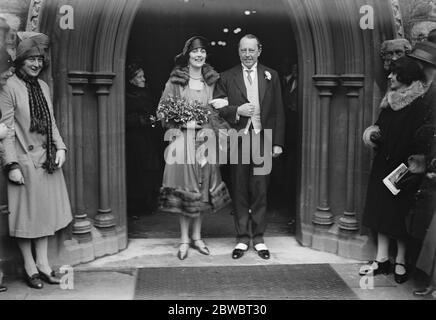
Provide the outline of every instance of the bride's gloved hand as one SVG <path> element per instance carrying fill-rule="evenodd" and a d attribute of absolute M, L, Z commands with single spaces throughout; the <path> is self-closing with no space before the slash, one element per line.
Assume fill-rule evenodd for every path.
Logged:
<path fill-rule="evenodd" d="M 220 109 L 224 107 L 228 106 L 228 102 L 227 98 L 219 98 L 209 101 L 209 103 L 216 109 Z"/>

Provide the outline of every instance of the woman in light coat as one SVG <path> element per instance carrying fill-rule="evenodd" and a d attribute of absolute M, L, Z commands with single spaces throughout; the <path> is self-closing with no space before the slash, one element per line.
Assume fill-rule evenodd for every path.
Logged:
<path fill-rule="evenodd" d="M 47 62 L 46 54 L 48 37 L 42 34 L 25 39 L 17 46 L 15 65 L 17 73 L 9 79 L 0 94 L 0 107 L 3 114 L 2 122 L 8 127 L 8 134 L 3 142 L 5 150 L 5 165 L 8 177 L 9 234 L 16 239 L 24 260 L 25 279 L 29 286 L 40 290 L 43 286 L 42 280 L 51 284 L 59 284 L 60 280 L 51 268 L 48 259 L 48 237 L 54 235 L 56 231 L 66 227 L 72 220 L 71 208 L 63 174 L 61 168 L 65 161 L 66 155 L 66 147 L 59 133 L 53 114 L 53 109 L 48 85 L 38 78 Z M 36 255 L 36 262 L 32 253 L 32 244 L 34 244 Z"/>
<path fill-rule="evenodd" d="M 179 215 L 181 237 L 178 256 L 181 261 L 187 258 L 189 247 L 194 248 L 202 254 L 209 255 L 209 250 L 201 236 L 202 216 L 207 212 L 230 211 L 231 199 L 226 185 L 222 180 L 218 163 L 207 163 L 200 164 L 198 160 L 193 163 L 166 163 L 160 195 L 160 211 L 175 213 Z M 161 98 L 161 101 L 169 97 L 178 98 L 183 98 L 191 102 L 196 100 L 200 105 L 211 113 L 214 109 L 207 105 L 212 98 L 214 86 L 220 75 L 206 62 L 208 44 L 208 40 L 200 36 L 196 36 L 187 40 L 183 50 L 175 59 L 175 66 L 170 75 Z M 209 114 L 208 122 L 202 125 L 205 128 L 223 129 L 230 128 L 224 120 Z M 172 145 L 184 144 L 188 129 L 183 129 L 183 135 L 174 141 Z M 196 154 L 191 154 L 189 146 L 187 152 L 187 158 L 195 159 Z M 189 235 L 190 224 L 192 227 L 192 236 Z M 196 146 L 197 150 L 199 146 L 197 142 Z"/>

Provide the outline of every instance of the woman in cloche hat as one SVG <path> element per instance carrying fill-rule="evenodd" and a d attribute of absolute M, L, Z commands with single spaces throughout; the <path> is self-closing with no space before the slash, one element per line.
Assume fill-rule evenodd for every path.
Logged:
<path fill-rule="evenodd" d="M 66 147 L 59 133 L 53 113 L 53 109 L 48 85 L 38 77 L 47 65 L 46 55 L 48 36 L 41 35 L 24 39 L 17 46 L 15 64 L 16 74 L 9 79 L 0 94 L 0 107 L 3 114 L 2 122 L 13 132 L 4 139 L 5 157 L 5 165 L 8 176 L 8 184 L 9 228 L 10 236 L 16 238 L 24 261 L 25 279 L 30 288 L 43 289 L 43 281 L 52 284 L 60 284 L 60 279 L 51 268 L 48 259 L 48 237 L 53 235 L 59 230 L 66 227 L 72 220 L 70 204 L 64 177 L 61 168 L 65 161 L 66 155 Z M 32 245 L 34 245 L 36 256 L 36 262 L 32 252 Z"/>
<path fill-rule="evenodd" d="M 202 254 L 209 255 L 210 251 L 202 239 L 201 234 L 202 217 L 205 212 L 219 211 L 231 203 L 226 185 L 222 181 L 218 163 L 213 164 L 208 162 L 201 164 L 196 160 L 194 164 L 186 163 L 181 164 L 177 163 L 171 164 L 167 162 L 165 168 L 160 196 L 161 210 L 174 213 L 179 216 L 181 235 L 178 258 L 182 260 L 186 258 L 190 247 L 194 248 Z M 206 61 L 208 49 L 208 42 L 204 37 L 196 36 L 187 40 L 182 51 L 175 59 L 175 66 L 171 73 L 161 98 L 161 102 L 170 97 L 186 99 L 190 102 L 195 101 L 199 102 L 202 108 L 208 108 L 208 104 L 212 97 L 215 83 L 219 79 L 219 75 Z M 216 118 L 214 122 L 210 116 L 208 123 L 203 124 L 203 127 L 225 127 L 225 123 Z M 184 144 L 187 130 L 183 129 L 183 134 L 170 144 L 174 145 Z M 187 148 L 188 157 L 195 158 L 196 155 L 189 154 L 191 148 Z M 192 224 L 192 237 L 188 232 Z M 209 108 L 210 113 L 214 112 L 213 108 Z"/>
<path fill-rule="evenodd" d="M 368 183 L 367 194 L 362 224 L 372 230 L 377 236 L 377 252 L 375 260 L 361 268 L 360 275 L 368 275 L 389 274 L 393 268 L 396 283 L 402 283 L 407 281 L 409 275 L 407 266 L 406 255 L 407 241 L 409 237 L 406 222 L 406 217 L 412 207 L 415 193 L 418 189 L 421 178 L 418 174 L 407 174 L 404 179 L 395 184 L 400 191 L 397 195 L 384 185 L 383 180 L 392 172 L 402 164 L 407 164 L 412 155 L 428 153 L 428 142 L 416 143 L 417 132 L 431 117 L 431 107 L 422 99 L 427 89 L 424 84 L 425 78 L 423 71 L 416 61 L 410 57 L 404 56 L 393 62 L 391 75 L 389 75 L 390 87 L 380 105 L 380 113 L 376 123 L 365 130 L 363 139 L 366 145 L 374 148 L 375 154 Z M 389 259 L 390 239 L 396 240 L 397 248 L 395 263 L 393 267 Z"/>

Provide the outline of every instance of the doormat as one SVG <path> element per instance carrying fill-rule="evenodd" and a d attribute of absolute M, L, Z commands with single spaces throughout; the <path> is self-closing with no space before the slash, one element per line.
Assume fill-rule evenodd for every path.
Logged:
<path fill-rule="evenodd" d="M 358 300 L 356 295 L 329 264 L 308 264 L 304 265 L 281 265 L 192 267 L 141 268 L 138 273 L 135 291 L 135 300 L 206 300 L 210 299 L 221 300 L 249 300 L 253 299 L 262 300 Z"/>

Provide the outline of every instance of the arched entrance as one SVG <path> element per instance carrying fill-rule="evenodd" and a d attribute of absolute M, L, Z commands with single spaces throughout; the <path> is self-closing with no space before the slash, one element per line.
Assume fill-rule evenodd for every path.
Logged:
<path fill-rule="evenodd" d="M 289 15 L 282 1 L 271 2 L 246 0 L 242 1 L 203 1 L 175 2 L 171 0 L 143 2 L 139 6 L 132 26 L 127 54 L 127 64 L 138 59 L 143 62 L 149 91 L 156 105 L 173 66 L 174 57 L 183 47 L 185 40 L 194 35 L 203 35 L 211 41 L 208 60 L 218 71 L 224 71 L 240 62 L 237 51 L 239 39 L 245 34 L 250 33 L 257 35 L 264 44 L 260 62 L 278 71 L 283 83 L 283 93 L 287 118 L 287 137 L 284 156 L 274 161 L 269 196 L 269 221 L 267 235 L 291 235 L 291 228 L 287 223 L 295 218 L 296 205 L 297 131 L 297 118 L 296 83 L 287 83 L 291 78 L 292 66 L 297 64 L 297 51 Z M 140 193 L 140 198 L 131 196 L 130 192 L 135 193 L 135 186 L 144 184 L 144 189 L 149 190 L 153 182 L 153 172 L 144 172 L 140 165 L 131 160 L 133 168 L 126 167 L 127 175 L 127 189 L 128 229 L 130 237 L 147 237 L 178 236 L 178 220 L 161 214 L 157 216 L 152 213 L 145 195 Z M 206 217 L 203 222 L 203 232 L 205 237 L 218 236 L 234 237 L 233 218 L 227 215 L 222 216 Z M 141 146 L 132 145 L 130 150 L 126 142 L 126 154 L 135 160 L 141 152 L 148 153 L 158 152 L 161 160 L 163 153 L 158 148 L 141 151 Z M 126 134 L 130 137 L 135 134 L 138 140 L 147 130 L 139 131 L 133 125 L 130 133 L 126 126 Z M 227 167 L 223 166 L 221 170 L 227 184 L 230 184 Z M 141 203 L 142 208 L 138 209 L 137 203 Z M 142 176 L 137 172 L 143 172 Z"/>
<path fill-rule="evenodd" d="M 389 0 L 373 3 L 376 29 L 362 30 L 359 25 L 360 15 L 359 9 L 366 1 L 275 0 L 283 5 L 288 15 L 297 46 L 299 77 L 299 155 L 297 193 L 297 238 L 303 245 L 349 257 L 365 259 L 372 252 L 367 237 L 359 224 L 370 160 L 370 153 L 363 148 L 360 139 L 363 129 L 372 122 L 377 113 L 377 105 L 381 94 L 377 82 L 382 69 L 378 56 L 378 46 L 383 40 L 393 38 L 395 28 Z M 125 169 L 124 84 L 128 38 L 141 1 L 137 0 L 98 0 L 87 2 L 72 0 L 69 4 L 74 10 L 74 29 L 62 30 L 59 24 L 61 4 L 56 0 L 32 1 L 29 28 L 47 33 L 52 39 L 52 72 L 48 79 L 53 89 L 56 115 L 61 132 L 70 148 L 69 159 L 65 170 L 75 217 L 71 232 L 67 231 L 51 243 L 52 255 L 60 261 L 72 264 L 88 261 L 100 256 L 117 252 L 127 246 Z M 202 6 L 218 2 L 210 0 L 200 2 L 199 11 Z M 199 1 L 184 1 L 185 5 L 196 5 Z M 258 1 L 266 8 L 271 1 Z"/>

